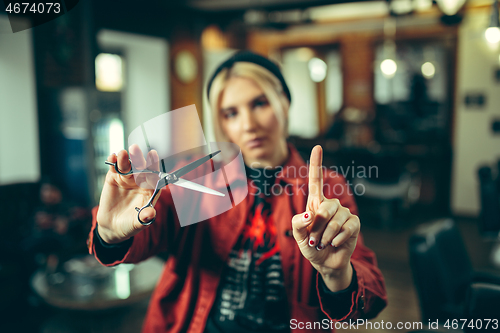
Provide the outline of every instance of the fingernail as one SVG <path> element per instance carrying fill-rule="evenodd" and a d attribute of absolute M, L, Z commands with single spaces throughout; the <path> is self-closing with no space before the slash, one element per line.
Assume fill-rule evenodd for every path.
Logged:
<path fill-rule="evenodd" d="M 305 214 L 304 212 L 303 218 L 304 222 L 306 222 L 310 221 L 311 217 L 311 214 L 307 212 Z"/>
<path fill-rule="evenodd" d="M 331 244 L 329 244 L 333 247 L 337 247 L 336 246 L 333 242 L 333 240 Z"/>
<path fill-rule="evenodd" d="M 309 246 L 312 246 L 310 247 L 314 246 L 316 241 L 314 237 L 310 237 L 309 240 Z"/>
<path fill-rule="evenodd" d="M 316 245 L 316 250 L 320 251 L 320 250 L 324 249 L 324 246 L 321 242 L 317 247 Z"/>

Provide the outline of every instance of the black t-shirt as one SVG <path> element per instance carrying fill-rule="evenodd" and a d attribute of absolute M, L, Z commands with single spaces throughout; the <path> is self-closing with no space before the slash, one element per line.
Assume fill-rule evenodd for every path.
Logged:
<path fill-rule="evenodd" d="M 242 233 L 229 255 L 227 263 L 220 281 L 216 299 L 211 311 L 205 332 L 289 332 L 289 316 L 281 262 L 279 244 L 277 240 L 277 233 L 271 209 L 273 197 L 270 192 L 275 180 L 275 171 L 266 169 L 255 169 L 247 168 L 247 174 L 251 182 L 250 186 L 256 188 L 256 196 Z"/>

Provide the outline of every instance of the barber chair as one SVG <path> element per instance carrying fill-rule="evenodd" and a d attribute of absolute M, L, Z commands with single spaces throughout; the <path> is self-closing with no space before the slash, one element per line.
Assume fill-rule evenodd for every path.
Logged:
<path fill-rule="evenodd" d="M 488 166 L 483 166 L 479 168 L 477 172 L 479 181 L 480 201 L 480 209 L 479 229 L 483 237 L 496 241 L 496 244 L 493 248 L 491 255 L 491 260 L 493 265 L 500 268 L 500 159 L 497 163 L 497 175 L 496 180 L 492 174 L 492 168 Z"/>
<path fill-rule="evenodd" d="M 353 180 L 354 189 L 360 186 L 363 190 L 363 194 L 356 199 L 361 207 L 363 205 L 372 207 L 373 217 L 380 222 L 380 226 L 385 229 L 391 229 L 395 224 L 396 220 L 409 210 L 418 200 L 420 196 L 420 179 L 417 165 L 415 163 L 403 164 L 400 157 L 396 156 L 380 156 L 373 159 L 371 163 L 366 165 L 378 166 L 377 177 L 357 178 Z"/>
<path fill-rule="evenodd" d="M 474 271 L 460 233 L 453 220 L 445 219 L 421 226 L 411 237 L 409 243 L 410 264 L 419 299 L 423 324 L 438 320 L 442 326 L 448 319 L 500 318 L 500 276 Z M 487 318 L 486 314 L 493 316 Z"/>
<path fill-rule="evenodd" d="M 500 231 L 500 194 L 499 196 L 500 174 L 495 181 L 492 175 L 492 169 L 488 166 L 484 166 L 479 168 L 477 172 L 479 181 L 480 199 L 481 208 L 479 228 L 482 235 L 486 237 L 490 237 L 497 238 Z"/>
<path fill-rule="evenodd" d="M 30 230 L 33 211 L 39 202 L 39 183 L 17 183 L 0 186 L 0 210 L 3 214 L 0 218 L 0 312 L 5 320 L 0 320 L 0 332 L 19 331 L 33 331 L 30 324 L 23 321 L 21 313 L 27 312 L 29 291 L 28 285 L 29 277 L 34 267 L 26 258 L 20 246 L 23 236 Z M 18 324 L 10 326 L 10 322 L 15 322 Z"/>
<path fill-rule="evenodd" d="M 472 283 L 466 299 L 466 306 L 465 310 L 470 316 L 470 318 L 476 319 L 495 318 L 499 319 L 499 310 L 498 301 L 500 298 L 500 285 L 483 282 Z"/>

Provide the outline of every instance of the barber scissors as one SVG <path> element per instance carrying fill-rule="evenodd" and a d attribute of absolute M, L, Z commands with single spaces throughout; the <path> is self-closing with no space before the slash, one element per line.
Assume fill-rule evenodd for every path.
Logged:
<path fill-rule="evenodd" d="M 122 172 L 118 169 L 117 162 L 113 163 L 105 160 L 105 163 L 114 167 L 117 173 L 123 176 L 140 173 L 148 173 L 157 174 L 159 178 L 157 182 L 153 193 L 146 205 L 141 208 L 137 207 L 135 209 L 138 213 L 138 220 L 143 225 L 149 225 L 153 223 L 156 217 L 147 222 L 143 222 L 140 218 L 140 212 L 148 207 L 153 207 L 153 203 L 154 199 L 163 188 L 171 184 L 194 190 L 201 192 L 219 196 L 225 196 L 224 194 L 201 185 L 181 178 L 180 177 L 195 169 L 222 151 L 218 150 L 186 165 L 170 173 L 163 172 L 147 169 L 133 171 L 132 169 L 127 173 Z"/>

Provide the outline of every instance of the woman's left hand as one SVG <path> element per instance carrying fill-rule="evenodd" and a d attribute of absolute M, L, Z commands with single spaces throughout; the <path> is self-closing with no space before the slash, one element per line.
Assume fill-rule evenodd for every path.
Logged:
<path fill-rule="evenodd" d="M 323 188 L 322 152 L 321 146 L 315 146 L 311 153 L 309 175 L 309 194 L 305 213 L 295 215 L 292 220 L 293 234 L 302 254 L 322 276 L 327 287 L 334 292 L 346 289 L 350 284 L 353 274 L 350 259 L 355 248 L 360 230 L 360 221 L 358 217 L 350 212 L 348 208 L 342 206 L 338 199 L 328 199 L 324 197 Z"/>

